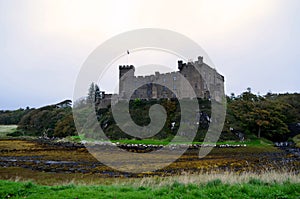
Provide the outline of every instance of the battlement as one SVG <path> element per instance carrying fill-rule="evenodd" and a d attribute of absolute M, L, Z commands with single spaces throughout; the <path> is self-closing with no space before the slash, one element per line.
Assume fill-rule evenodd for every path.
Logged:
<path fill-rule="evenodd" d="M 183 63 L 183 61 L 181 60 L 178 61 L 178 67 L 179 71 L 180 71 L 186 67 L 187 68 L 188 66 L 193 65 L 195 64 L 200 65 L 204 64 L 203 59 L 203 57 L 201 56 L 199 56 L 197 61 L 193 62 L 194 61 L 188 61 L 188 63 Z"/>
<path fill-rule="evenodd" d="M 131 69 L 135 70 L 135 67 L 132 65 L 120 65 L 119 68 L 119 70 L 127 69 L 127 70 Z"/>
<path fill-rule="evenodd" d="M 186 65 L 187 64 L 182 62 L 184 61 L 180 60 L 178 62 L 178 69 L 181 71 Z"/>

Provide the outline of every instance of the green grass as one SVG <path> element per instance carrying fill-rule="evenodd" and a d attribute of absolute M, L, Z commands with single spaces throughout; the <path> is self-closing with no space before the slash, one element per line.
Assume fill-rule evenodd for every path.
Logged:
<path fill-rule="evenodd" d="M 273 146 L 273 143 L 270 141 L 266 139 L 262 138 L 257 138 L 255 139 L 247 140 L 243 142 L 237 141 L 228 141 L 218 142 L 215 144 L 220 145 L 225 144 L 234 145 L 238 145 L 245 144 L 248 146 L 261 146 L 265 147 L 269 146 Z M 123 144 L 144 144 L 161 145 L 165 145 L 169 144 L 170 141 L 165 139 L 165 140 L 144 139 L 142 140 L 132 140 L 127 139 L 123 140 L 112 140 L 112 142 L 117 143 L 117 142 Z M 192 143 L 195 144 L 214 144 L 212 143 L 194 142 Z M 174 142 L 174 144 L 186 144 L 189 142 Z"/>
<path fill-rule="evenodd" d="M 16 131 L 17 127 L 17 125 L 0 125 L 0 137 L 5 137 L 8 133 L 12 133 Z"/>
<path fill-rule="evenodd" d="M 248 148 L 249 146 L 256 147 L 272 147 L 274 146 L 272 142 L 264 138 L 254 138 L 247 140 L 246 140 L 242 142 L 238 141 L 224 141 L 215 143 L 203 142 L 192 142 L 192 144 L 212 144 L 223 145 L 227 144 L 232 145 L 243 145 L 245 144 Z M 145 139 L 141 140 L 129 139 L 125 139 L 121 140 L 109 140 L 114 143 L 127 144 L 132 144 L 159 145 L 167 145 L 172 141 L 169 139 L 158 140 L 154 139 Z M 82 140 L 90 141 L 92 142 L 97 140 L 92 139 L 88 139 L 82 136 L 73 136 L 69 138 L 67 138 L 67 140 L 75 142 L 79 142 Z M 179 142 L 172 142 L 172 144 L 190 144 L 190 142 L 186 142 L 183 141 Z"/>
<path fill-rule="evenodd" d="M 145 144 L 150 145 L 148 144 L 157 145 L 165 145 L 169 144 L 170 141 L 165 139 L 163 140 L 147 139 L 140 140 L 136 140 L 132 139 L 133 140 L 127 139 L 123 140 L 112 140 L 113 143 L 118 143 L 116 142 L 123 144 Z"/>
<path fill-rule="evenodd" d="M 252 135 L 249 138 L 242 142 L 240 141 L 235 141 L 231 140 L 225 141 L 220 141 L 216 143 L 201 142 L 197 142 L 195 141 L 191 143 L 193 144 L 215 144 L 220 145 L 224 144 L 237 145 L 246 144 L 247 146 L 262 147 L 274 146 L 273 142 L 264 138 L 257 138 L 256 136 Z M 130 139 L 110 140 L 110 141 L 114 143 L 127 144 L 141 144 L 150 145 L 148 144 L 155 145 L 168 145 L 172 140 L 172 138 L 167 138 L 165 139 L 160 139 L 162 140 L 154 139 L 144 139 L 140 140 L 134 139 Z M 71 142 L 72 141 L 78 142 L 82 140 L 94 142 L 92 141 L 100 141 L 89 138 L 84 137 L 84 135 L 80 135 L 78 136 L 72 136 L 69 138 Z M 178 138 L 176 139 L 181 141 L 172 142 L 172 144 L 190 144 L 190 142 L 185 141 L 185 137 L 176 137 Z"/>
<path fill-rule="evenodd" d="M 246 140 L 243 142 L 235 141 L 231 141 L 217 142 L 217 144 L 234 144 L 232 145 L 241 144 L 246 144 L 248 146 L 264 146 L 262 147 L 270 146 L 274 146 L 273 142 L 264 138 L 252 138 L 248 140 Z"/>
<path fill-rule="evenodd" d="M 205 184 L 182 184 L 174 181 L 172 184 L 158 187 L 119 185 L 115 185 L 83 186 L 77 185 L 47 186 L 37 185 L 30 182 L 22 182 L 0 181 L 0 198 L 126 198 L 187 198 L 276 198 L 280 199 L 287 198 L 300 198 L 300 184 L 287 182 L 279 184 L 277 183 L 265 183 L 257 179 L 251 179 L 248 183 L 236 184 L 231 185 L 222 183 L 221 180 L 216 179 Z"/>

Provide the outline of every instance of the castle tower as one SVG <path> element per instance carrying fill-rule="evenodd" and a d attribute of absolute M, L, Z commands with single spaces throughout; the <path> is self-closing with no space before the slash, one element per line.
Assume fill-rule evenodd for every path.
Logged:
<path fill-rule="evenodd" d="M 119 68 L 119 96 L 122 98 L 124 98 L 129 97 L 125 95 L 128 94 L 129 94 L 132 86 L 133 84 L 134 79 L 135 67 L 132 65 L 120 65 Z"/>
<path fill-rule="evenodd" d="M 131 74 L 129 75 L 134 75 L 135 69 L 136 68 L 132 65 L 120 65 L 119 68 L 119 78 L 120 80 L 122 76 L 123 76 L 128 72 L 130 73 L 128 74 L 127 75 Z"/>

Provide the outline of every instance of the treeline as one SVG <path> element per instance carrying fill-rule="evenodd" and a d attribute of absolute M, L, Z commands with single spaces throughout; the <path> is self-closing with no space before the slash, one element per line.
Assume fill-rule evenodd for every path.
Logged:
<path fill-rule="evenodd" d="M 76 134 L 76 130 L 73 119 L 71 104 L 71 100 L 66 100 L 57 104 L 43 107 L 36 109 L 28 109 L 26 112 L 18 122 L 18 127 L 16 132 L 9 134 L 12 136 L 28 135 L 31 136 L 55 137 L 64 137 Z"/>
<path fill-rule="evenodd" d="M 296 93 L 292 94 L 277 94 L 269 93 L 263 96 L 252 93 L 250 87 L 245 92 L 236 96 L 233 94 L 227 97 L 227 114 L 222 134 L 220 140 L 225 140 L 242 139 L 234 132 L 240 132 L 245 138 L 254 136 L 267 138 L 273 141 L 284 141 L 291 137 L 289 126 L 300 122 L 300 94 Z M 18 124 L 18 130 L 11 135 L 25 135 L 55 137 L 64 137 L 77 134 L 75 128 L 70 100 L 66 100 L 60 103 L 36 109 L 29 108 L 12 111 L 0 111 L 0 124 Z M 164 106 L 167 113 L 167 119 L 165 124 L 161 131 L 156 134 L 153 138 L 158 139 L 170 139 L 176 134 L 180 124 L 180 106 L 177 99 L 153 99 L 149 100 L 135 99 L 130 101 L 129 106 L 129 111 L 133 121 L 139 125 L 144 126 L 150 124 L 149 110 L 152 105 L 157 104 Z M 123 132 L 114 121 L 111 106 L 101 107 L 96 102 L 99 97 L 99 87 L 93 84 L 88 93 L 88 97 L 81 102 L 81 108 L 84 113 L 87 105 L 91 103 L 95 103 L 95 110 L 98 121 L 106 136 L 113 140 L 120 139 L 132 139 L 133 137 Z M 194 116 L 199 118 L 199 128 L 195 140 L 202 141 L 209 126 L 211 104 L 209 100 L 198 99 L 200 112 Z M 93 133 L 94 127 L 90 126 L 90 131 L 83 132 L 86 137 L 97 138 L 97 134 Z M 188 125 L 188 121 L 183 121 L 182 125 Z"/>
<path fill-rule="evenodd" d="M 15 125 L 19 123 L 22 117 L 32 110 L 28 107 L 25 109 L 19 108 L 21 109 L 11 111 L 9 110 L 0 110 L 0 124 L 3 125 L 11 125 L 15 124 Z"/>
<path fill-rule="evenodd" d="M 300 94 L 296 93 L 292 94 L 278 94 L 268 93 L 263 96 L 252 93 L 249 87 L 245 92 L 236 96 L 233 94 L 227 97 L 227 109 L 226 118 L 220 141 L 233 139 L 242 140 L 253 136 L 266 138 L 273 141 L 287 141 L 292 135 L 290 131 L 290 124 L 300 123 Z M 157 99 L 146 100 L 136 99 L 129 102 L 129 112 L 134 122 L 139 125 L 144 126 L 149 124 L 150 120 L 148 115 L 150 107 L 155 104 L 159 104 L 165 107 L 168 115 L 166 123 L 162 130 L 152 138 L 159 139 L 172 138 L 177 132 L 180 122 L 180 107 L 176 99 Z M 111 139 L 120 139 L 124 138 L 129 139 L 133 137 L 123 133 L 115 123 L 110 105 L 106 108 L 98 108 L 96 104 L 96 114 L 100 125 L 106 135 Z M 198 99 L 200 111 L 199 118 L 199 128 L 194 141 L 203 141 L 209 124 L 210 116 L 210 100 Z M 88 102 L 93 102 L 96 94 L 89 92 Z M 93 129 L 85 134 L 88 137 L 94 137 Z M 88 91 L 96 91 L 97 89 L 91 89 Z"/>
<path fill-rule="evenodd" d="M 271 140 L 276 141 L 282 141 L 287 140 L 290 136 L 290 131 L 289 126 L 294 123 L 300 123 L 300 94 L 295 93 L 293 94 L 277 94 L 269 93 L 264 96 L 257 95 L 252 93 L 250 88 L 246 89 L 248 90 L 237 96 L 233 94 L 227 97 L 227 112 L 226 121 L 224 127 L 224 131 L 228 132 L 232 129 L 237 129 L 244 132 L 249 135 L 250 134 L 254 134 L 258 137 L 264 137 Z"/>

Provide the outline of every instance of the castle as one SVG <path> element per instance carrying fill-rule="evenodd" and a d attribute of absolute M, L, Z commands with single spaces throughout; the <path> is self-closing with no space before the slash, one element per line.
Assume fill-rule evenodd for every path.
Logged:
<path fill-rule="evenodd" d="M 221 101 L 224 93 L 224 76 L 220 75 L 217 71 L 205 63 L 203 61 L 203 57 L 199 56 L 197 61 L 193 62 L 184 63 L 180 59 L 178 62 L 178 71 L 162 74 L 156 71 L 154 75 L 142 76 L 135 76 L 135 67 L 132 65 L 125 65 L 119 66 L 119 92 L 118 99 L 154 99 L 169 98 L 167 99 L 176 98 L 191 98 L 195 97 L 205 99 L 214 99 L 217 101 Z M 105 107 L 110 104 L 111 97 L 118 95 L 112 94 L 105 94 L 105 92 L 101 91 L 101 98 L 96 100 L 98 105 L 101 107 Z M 192 88 L 193 92 L 190 92 Z"/>
<path fill-rule="evenodd" d="M 199 56 L 197 61 L 193 62 L 183 63 L 183 61 L 178 61 L 178 67 L 179 71 L 162 74 L 156 71 L 154 75 L 144 76 L 135 76 L 135 67 L 132 65 L 127 65 L 119 66 L 119 98 L 124 99 L 133 99 L 137 98 L 144 99 L 153 99 L 168 98 L 183 97 L 187 98 L 192 97 L 185 82 L 189 83 L 197 97 L 209 99 L 210 98 L 217 99 L 224 91 L 224 77 L 215 70 L 203 62 L 203 57 Z M 174 96 L 176 92 L 177 96 Z"/>

